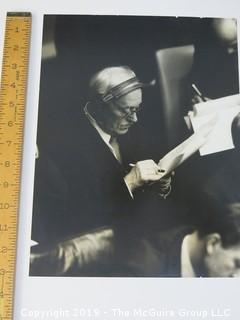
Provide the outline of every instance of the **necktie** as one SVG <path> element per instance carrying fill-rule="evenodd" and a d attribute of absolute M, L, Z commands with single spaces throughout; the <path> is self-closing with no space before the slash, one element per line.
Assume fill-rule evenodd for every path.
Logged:
<path fill-rule="evenodd" d="M 119 145 L 116 137 L 114 136 L 111 137 L 109 142 L 112 147 L 114 154 L 116 158 L 119 162 L 120 163 L 122 163 L 122 161 Z"/>

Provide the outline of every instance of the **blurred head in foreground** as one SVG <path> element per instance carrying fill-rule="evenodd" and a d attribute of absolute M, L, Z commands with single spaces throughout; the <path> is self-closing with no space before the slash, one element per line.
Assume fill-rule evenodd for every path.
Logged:
<path fill-rule="evenodd" d="M 240 202 L 238 198 L 235 202 L 224 202 L 219 199 L 205 198 L 205 199 L 197 210 L 204 210 L 202 223 L 198 226 L 196 231 L 190 236 L 189 248 L 192 264 L 198 276 L 215 277 L 240 277 Z"/>
<path fill-rule="evenodd" d="M 235 148 L 239 150 L 240 152 L 240 113 L 238 113 L 238 115 L 233 119 L 232 126 L 232 135 L 233 141 Z"/>

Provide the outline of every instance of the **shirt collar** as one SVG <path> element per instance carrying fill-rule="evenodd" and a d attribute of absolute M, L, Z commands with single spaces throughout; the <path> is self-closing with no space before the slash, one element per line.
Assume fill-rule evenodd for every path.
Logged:
<path fill-rule="evenodd" d="M 183 240 L 181 250 L 181 276 L 184 277 L 196 277 L 196 273 L 195 272 L 190 258 L 188 242 L 191 235 L 186 235 Z"/>
<path fill-rule="evenodd" d="M 93 126 L 98 132 L 101 137 L 108 146 L 110 143 L 111 135 L 110 135 L 103 130 L 102 129 L 98 124 L 97 122 L 92 116 L 89 112 L 87 107 L 88 105 L 88 103 L 87 103 L 84 108 L 84 112 L 86 116 L 89 120 L 90 122 Z"/>

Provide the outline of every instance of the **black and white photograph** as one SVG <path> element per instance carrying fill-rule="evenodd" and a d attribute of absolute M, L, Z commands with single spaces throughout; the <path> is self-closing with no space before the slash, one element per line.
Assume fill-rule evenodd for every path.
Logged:
<path fill-rule="evenodd" d="M 29 271 L 30 277 L 144 277 L 161 278 L 240 277 L 240 107 L 237 34 L 237 20 L 233 18 L 219 18 L 105 15 L 60 15 L 44 14 L 35 168 Z"/>

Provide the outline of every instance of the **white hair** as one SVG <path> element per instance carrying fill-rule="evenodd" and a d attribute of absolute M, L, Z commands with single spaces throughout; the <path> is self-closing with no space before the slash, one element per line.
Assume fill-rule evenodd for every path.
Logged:
<path fill-rule="evenodd" d="M 91 96 L 102 95 L 103 95 L 115 86 L 131 78 L 136 76 L 134 72 L 127 66 L 119 66 L 117 67 L 108 67 L 96 73 L 90 80 L 89 85 Z"/>

